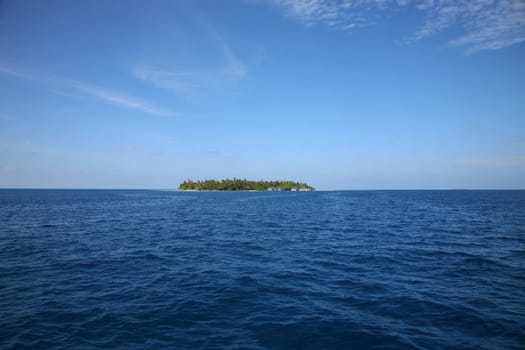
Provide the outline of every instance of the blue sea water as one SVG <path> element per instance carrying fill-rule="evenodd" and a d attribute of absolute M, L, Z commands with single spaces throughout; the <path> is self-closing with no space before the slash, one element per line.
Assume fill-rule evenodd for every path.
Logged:
<path fill-rule="evenodd" d="M 125 349 L 193 348 L 306 349 L 525 349 L 525 191 L 348 191 L 297 193 L 229 192 L 182 192 L 123 190 L 0 190 L 0 349 L 79 349 L 112 348 Z"/>

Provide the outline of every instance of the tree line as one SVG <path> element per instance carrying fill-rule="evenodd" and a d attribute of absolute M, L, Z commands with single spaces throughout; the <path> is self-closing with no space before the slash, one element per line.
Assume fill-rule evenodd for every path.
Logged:
<path fill-rule="evenodd" d="M 275 190 L 288 191 L 293 190 L 312 191 L 314 188 L 305 183 L 301 183 L 292 181 L 252 181 L 244 179 L 235 179 L 226 179 L 218 181 L 216 180 L 209 180 L 197 181 L 187 180 L 180 184 L 178 190 L 205 190 L 228 191 L 239 191 L 256 190 L 260 191 Z"/>

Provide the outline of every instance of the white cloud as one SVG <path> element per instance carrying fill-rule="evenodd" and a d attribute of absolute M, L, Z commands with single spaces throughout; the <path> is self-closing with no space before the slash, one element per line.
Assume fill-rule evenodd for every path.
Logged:
<path fill-rule="evenodd" d="M 451 46 L 462 47 L 469 53 L 485 50 L 493 50 L 502 48 L 525 41 L 525 2 L 517 0 L 471 0 L 467 1 L 438 1 L 430 8 L 426 22 L 416 35 L 417 40 L 437 33 L 455 25 L 463 29 L 461 34 L 447 42 Z"/>
<path fill-rule="evenodd" d="M 453 47 L 460 47 L 469 52 L 499 49 L 525 41 L 525 2 L 520 0 L 365 0 L 272 0 L 273 4 L 283 8 L 286 15 L 292 17 L 297 18 L 309 25 L 316 24 L 324 24 L 344 30 L 351 30 L 373 24 L 380 18 L 392 14 L 394 10 L 402 8 L 409 8 L 420 13 L 424 18 L 422 25 L 406 40 L 410 42 L 416 41 L 444 31 L 449 28 L 459 29 L 460 34 L 448 40 L 448 44 Z"/>
<path fill-rule="evenodd" d="M 71 88 L 85 96 L 93 97 L 102 102 L 125 108 L 130 109 L 149 114 L 164 116 L 172 116 L 176 114 L 163 110 L 140 99 L 126 95 L 117 91 L 98 86 L 50 73 L 46 72 L 31 70 L 12 65 L 10 65 L 0 62 L 0 74 L 8 75 L 37 84 L 42 85 L 47 89 L 53 92 L 66 96 L 71 96 Z"/>
<path fill-rule="evenodd" d="M 150 114 L 165 116 L 171 116 L 175 114 L 160 109 L 141 100 L 133 97 L 128 96 L 112 90 L 101 87 L 88 84 L 74 80 L 69 80 L 69 85 L 87 94 L 107 103 L 126 108 L 131 109 Z"/>
<path fill-rule="evenodd" d="M 358 1 L 344 0 L 340 1 L 324 0 L 272 0 L 276 5 L 284 8 L 286 15 L 297 18 L 309 25 L 317 23 L 323 23 L 332 26 L 345 27 L 350 28 L 363 25 L 363 22 L 358 14 L 362 9 L 363 1 Z"/>
<path fill-rule="evenodd" d="M 171 90 L 177 94 L 191 99 L 201 97 L 211 91 L 226 90 L 228 86 L 235 83 L 241 78 L 236 71 L 233 73 L 227 70 L 176 70 L 153 68 L 149 66 L 141 65 L 135 65 L 131 67 L 131 72 L 135 77 L 148 83 L 155 87 Z"/>
<path fill-rule="evenodd" d="M 203 20 L 200 20 L 201 25 L 205 27 L 215 46 L 217 51 L 217 56 L 221 57 L 222 65 L 217 68 L 202 68 L 191 70 L 183 69 L 179 69 L 175 66 L 164 67 L 160 68 L 147 64 L 136 64 L 131 66 L 131 72 L 135 77 L 148 83 L 155 87 L 171 90 L 177 94 L 189 98 L 199 98 L 211 92 L 224 91 L 235 85 L 235 83 L 245 78 L 247 74 L 247 67 L 235 54 L 226 42 L 211 25 Z"/>

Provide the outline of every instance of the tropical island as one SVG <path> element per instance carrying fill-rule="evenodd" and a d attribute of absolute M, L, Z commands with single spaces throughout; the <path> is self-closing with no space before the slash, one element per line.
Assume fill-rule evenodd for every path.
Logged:
<path fill-rule="evenodd" d="M 216 180 L 209 180 L 197 181 L 187 180 L 180 184 L 177 190 L 196 191 L 202 190 L 205 191 L 302 191 L 313 191 L 314 188 L 305 183 L 301 183 L 292 181 L 252 181 L 244 179 L 235 179 L 226 179 L 218 181 Z"/>

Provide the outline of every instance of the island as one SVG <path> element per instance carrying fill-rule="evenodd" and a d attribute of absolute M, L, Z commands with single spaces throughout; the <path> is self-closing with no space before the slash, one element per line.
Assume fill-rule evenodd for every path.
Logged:
<path fill-rule="evenodd" d="M 261 191 L 314 191 L 313 187 L 305 183 L 301 183 L 292 181 L 252 181 L 244 179 L 235 179 L 226 179 L 218 181 L 216 180 L 209 180 L 197 181 L 187 180 L 180 184 L 177 190 L 194 191 Z"/>

